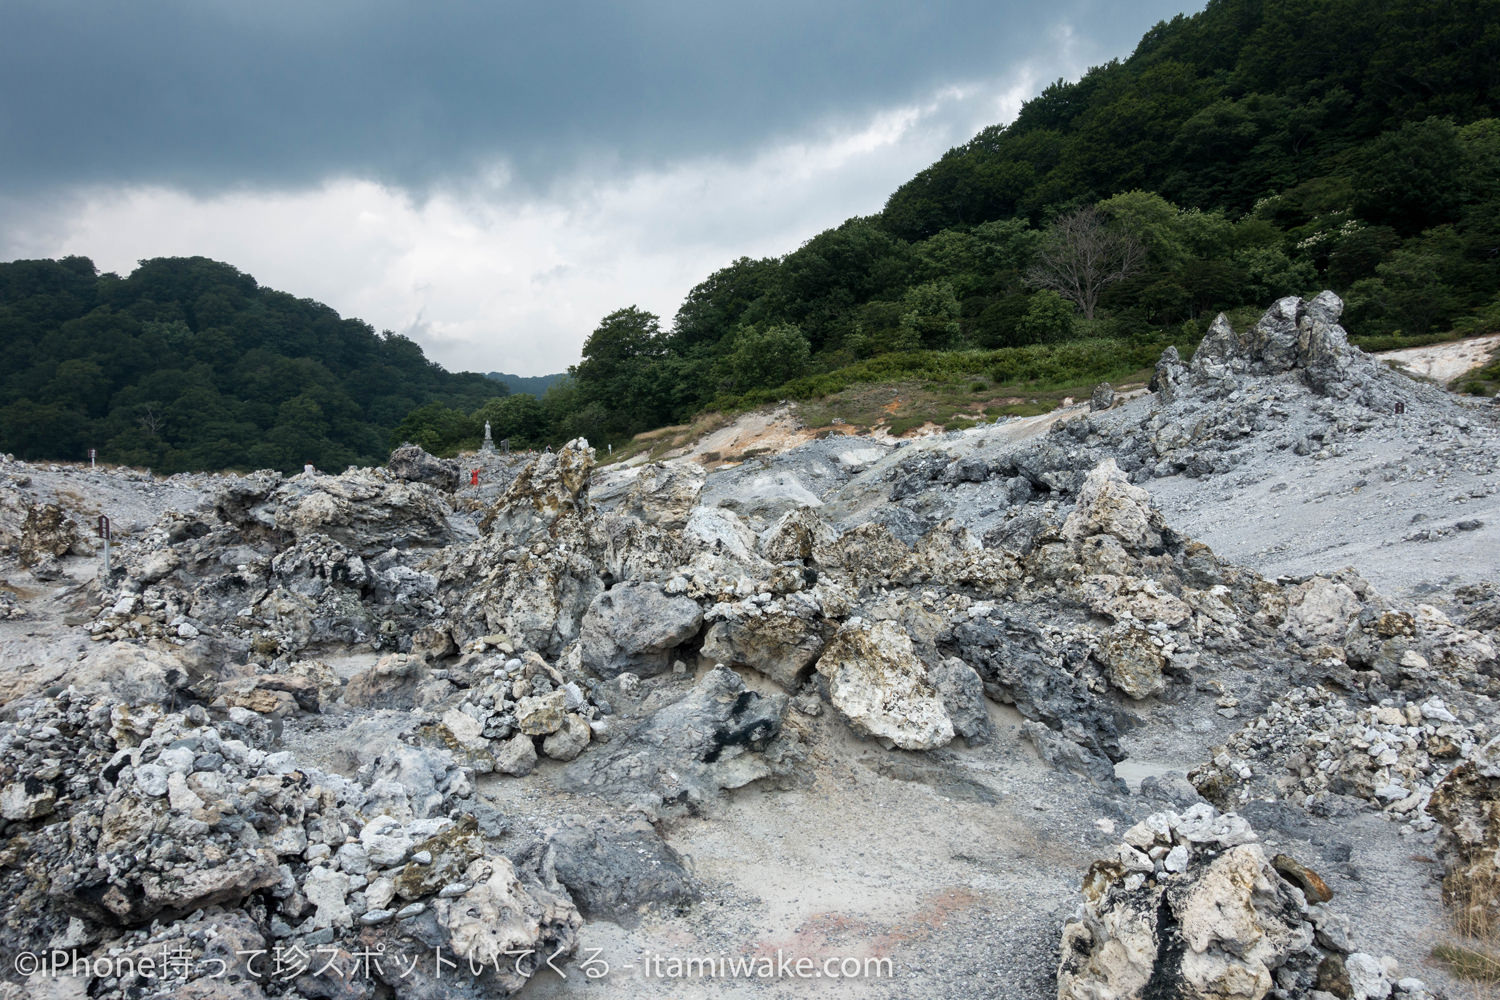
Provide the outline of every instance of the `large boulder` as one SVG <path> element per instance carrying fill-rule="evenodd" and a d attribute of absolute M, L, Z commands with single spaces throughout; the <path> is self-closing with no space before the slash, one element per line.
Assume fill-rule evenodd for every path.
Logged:
<path fill-rule="evenodd" d="M 1346 580 L 1315 576 L 1289 589 L 1287 610 L 1283 628 L 1295 638 L 1309 645 L 1324 643 L 1340 644 L 1351 625 L 1359 616 L 1365 605 Z"/>
<path fill-rule="evenodd" d="M 1333 293 L 1325 290 L 1305 305 L 1298 322 L 1298 347 L 1305 378 L 1312 389 L 1320 393 L 1342 396 L 1348 392 L 1346 384 L 1360 357 L 1349 345 L 1347 333 L 1338 323 L 1344 303 Z"/>
<path fill-rule="evenodd" d="M 632 549 L 628 530 L 619 538 L 601 538 L 589 493 L 595 452 L 583 439 L 575 439 L 555 454 L 545 453 L 525 466 L 480 520 L 481 536 L 466 545 L 450 547 L 436 566 L 449 613 L 447 623 L 451 636 L 460 644 L 494 632 L 508 635 L 521 646 L 553 655 L 577 639 L 582 619 L 592 599 L 606 588 L 606 575 L 623 576 L 616 564 L 619 548 Z M 636 519 L 621 516 L 622 528 L 641 527 Z"/>
<path fill-rule="evenodd" d="M 1157 397 L 1158 401 L 1164 404 L 1170 404 L 1177 398 L 1179 387 L 1189 371 L 1182 361 L 1177 349 L 1174 345 L 1166 347 L 1156 364 L 1148 387 Z"/>
<path fill-rule="evenodd" d="M 653 817 L 681 811 L 695 812 L 714 799 L 720 790 L 738 788 L 774 773 L 764 753 L 780 733 L 787 702 L 785 694 L 763 695 L 747 689 L 742 678 L 729 668 L 710 669 L 683 697 L 657 710 L 626 733 L 570 763 L 560 776 L 563 787 L 638 807 Z"/>
<path fill-rule="evenodd" d="M 21 566 L 31 568 L 48 560 L 63 557 L 79 539 L 77 526 L 60 506 L 53 504 L 34 504 L 28 510 L 22 526 L 18 554 Z"/>
<path fill-rule="evenodd" d="M 956 733 L 963 736 L 971 747 L 987 743 L 994 737 L 994 727 L 989 717 L 983 681 L 974 669 L 957 657 L 949 657 L 928 669 L 929 680 L 941 697 Z"/>
<path fill-rule="evenodd" d="M 759 541 L 761 553 L 766 559 L 775 562 L 828 563 L 839 538 L 838 532 L 810 507 L 802 507 L 785 512 L 776 522 L 762 534 Z"/>
<path fill-rule="evenodd" d="M 439 898 L 434 905 L 434 915 L 455 955 L 494 976 L 503 996 L 520 991 L 530 977 L 509 958 L 524 952 L 533 953 L 540 939 L 555 947 L 542 954 L 553 959 L 573 953 L 583 920 L 571 902 L 541 893 L 523 884 L 510 862 L 501 856 L 490 860 L 491 875 L 453 898 Z"/>
<path fill-rule="evenodd" d="M 580 640 L 584 664 L 602 676 L 613 677 L 627 670 L 640 676 L 651 676 L 669 668 L 673 651 L 697 634 L 704 618 L 696 601 L 686 597 L 665 595 L 659 584 L 647 582 L 626 582 L 600 594 L 592 601 L 582 621 Z"/>
<path fill-rule="evenodd" d="M 816 625 L 806 617 L 784 610 L 761 612 L 757 607 L 755 615 L 737 614 L 713 624 L 705 634 L 702 655 L 714 661 L 737 667 L 749 667 L 770 678 L 787 690 L 795 690 L 804 672 L 824 649 L 824 643 Z"/>
<path fill-rule="evenodd" d="M 387 462 L 387 469 L 395 477 L 407 482 L 419 482 L 435 488 L 451 491 L 458 485 L 461 472 L 458 461 L 439 459 L 428 453 L 418 445 L 406 442 L 392 452 Z"/>
<path fill-rule="evenodd" d="M 315 535 L 325 536 L 366 558 L 394 549 L 443 546 L 455 540 L 455 526 L 450 522 L 451 508 L 444 497 L 425 483 L 402 480 L 377 469 L 353 468 L 338 476 L 321 476 L 309 482 L 300 478 L 285 481 L 270 498 L 270 518 L 277 528 L 290 532 L 299 540 Z"/>
<path fill-rule="evenodd" d="M 1160 546 L 1164 522 L 1159 512 L 1151 504 L 1149 495 L 1145 490 L 1131 484 L 1113 458 L 1106 458 L 1087 473 L 1078 496 L 1077 504 L 1063 524 L 1061 534 L 1066 541 L 1075 542 L 1101 535 L 1112 536 L 1129 552 Z"/>
<path fill-rule="evenodd" d="M 1158 643 L 1147 630 L 1135 625 L 1123 625 L 1117 627 L 1106 637 L 1095 655 L 1106 668 L 1106 675 L 1113 685 L 1132 699 L 1139 700 L 1161 692 L 1165 686 L 1163 671 L 1167 662 Z"/>
<path fill-rule="evenodd" d="M 1244 347 L 1258 371 L 1271 374 L 1289 371 L 1298 365 L 1299 357 L 1298 343 L 1299 339 L 1298 322 L 1305 304 L 1299 296 L 1288 296 L 1276 301 L 1250 330 L 1245 339 Z"/>
<path fill-rule="evenodd" d="M 1064 927 L 1058 981 L 1058 1000 L 1097 1000 L 1104 997 L 1162 996 L 1190 1000 L 1262 1000 L 1279 980 L 1305 983 L 1305 988 L 1288 995 L 1304 995 L 1314 984 L 1323 955 L 1314 945 L 1315 930 L 1303 892 L 1279 875 L 1246 822 L 1232 814 L 1221 816 L 1204 804 L 1182 813 L 1155 813 L 1128 831 L 1114 856 L 1095 862 L 1083 882 L 1084 903 Z"/>
<path fill-rule="evenodd" d="M 644 522 L 675 530 L 681 530 L 698 501 L 707 472 L 697 463 L 686 461 L 674 461 L 665 463 L 654 463 L 641 467 L 627 489 L 620 506 L 620 512 L 634 516 Z"/>
<path fill-rule="evenodd" d="M 677 910 L 692 903 L 698 896 L 683 860 L 643 818 L 623 820 L 606 816 L 568 823 L 548 836 L 557 875 L 586 918 L 630 922 L 649 909 Z"/>
<path fill-rule="evenodd" d="M 1013 704 L 1021 714 L 1080 747 L 1084 756 L 1091 761 L 1089 772 L 1112 775 L 1112 762 L 1124 758 L 1119 739 L 1119 722 L 1115 709 L 1096 693 L 1083 669 L 1087 666 L 1083 650 L 1076 650 L 1056 641 L 1040 628 L 1020 618 L 997 614 L 975 617 L 954 626 L 951 639 L 960 658 L 980 675 L 987 697 L 1002 703 Z"/>
<path fill-rule="evenodd" d="M 409 710 L 417 704 L 420 689 L 428 674 L 422 659 L 406 654 L 389 654 L 380 658 L 374 665 L 350 678 L 343 692 L 343 702 L 352 707 Z"/>
<path fill-rule="evenodd" d="M 1232 365 L 1243 364 L 1243 346 L 1224 313 L 1220 313 L 1211 324 L 1209 330 L 1194 352 L 1189 364 L 1192 373 L 1213 375 L 1225 373 Z"/>
<path fill-rule="evenodd" d="M 933 686 L 926 667 L 914 652 L 911 638 L 901 626 L 891 621 L 867 623 L 855 619 L 842 628 L 819 659 L 816 670 L 827 679 L 830 700 L 858 732 L 908 750 L 926 750 L 944 746 L 955 737 L 954 727 L 940 692 Z"/>

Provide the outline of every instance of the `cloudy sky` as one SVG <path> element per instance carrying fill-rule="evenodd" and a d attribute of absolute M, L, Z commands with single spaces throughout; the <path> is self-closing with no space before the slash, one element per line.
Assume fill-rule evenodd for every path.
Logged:
<path fill-rule="evenodd" d="M 1202 6 L 1178 0 L 811 0 L 531 0 L 0 0 L 0 259 L 89 255 L 101 269 L 127 274 L 140 258 L 200 254 L 229 262 L 267 284 L 411 336 L 449 369 L 537 374 L 565 369 L 604 313 L 633 303 L 670 319 L 689 288 L 737 256 L 779 256 L 848 216 L 875 213 L 898 184 L 988 124 L 1006 121 L 1047 82 L 1128 53 L 1151 24 Z"/>

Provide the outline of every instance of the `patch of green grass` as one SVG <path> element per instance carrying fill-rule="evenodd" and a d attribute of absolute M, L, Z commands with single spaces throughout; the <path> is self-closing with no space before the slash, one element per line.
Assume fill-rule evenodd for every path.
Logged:
<path fill-rule="evenodd" d="M 1482 983 L 1500 984 L 1500 956 L 1489 950 L 1451 942 L 1444 942 L 1435 946 L 1432 951 L 1433 957 L 1448 965 L 1457 976 Z"/>
<path fill-rule="evenodd" d="M 1057 407 L 1061 399 L 1038 399 L 1020 403 L 1015 403 L 986 409 L 986 416 L 992 419 L 999 417 L 1024 417 L 1037 416 L 1050 412 Z"/>
<path fill-rule="evenodd" d="M 926 416 L 909 416 L 892 419 L 887 428 L 888 432 L 892 435 L 898 437 L 904 436 L 911 431 L 921 427 L 930 422 Z"/>
<path fill-rule="evenodd" d="M 1462 336 L 1451 333 L 1417 336 L 1403 336 L 1399 334 L 1388 335 L 1350 336 L 1349 341 L 1368 353 L 1375 353 L 1419 347 L 1430 346 L 1436 344 L 1461 340 Z"/>
<path fill-rule="evenodd" d="M 1151 340 L 1100 338 L 990 350 L 918 351 L 882 355 L 828 372 L 804 377 L 774 388 L 756 390 L 716 400 L 712 409 L 735 413 L 782 400 L 808 401 L 826 398 L 863 384 L 913 383 L 929 393 L 955 392 L 969 396 L 985 391 L 974 386 L 987 384 L 990 391 L 1002 396 L 1007 389 L 1084 391 L 1101 381 L 1117 382 L 1151 367 L 1168 344 L 1174 344 L 1187 357 L 1198 338 L 1179 331 Z M 841 416 L 858 424 L 848 413 Z"/>
<path fill-rule="evenodd" d="M 1450 871 L 1443 881 L 1443 897 L 1449 908 L 1452 936 L 1434 946 L 1431 955 L 1448 965 L 1456 975 L 1474 984 L 1474 996 L 1480 1000 L 1493 1000 L 1500 992 L 1500 925 L 1500 878 L 1491 867 L 1486 871 Z"/>
<path fill-rule="evenodd" d="M 1466 394 L 1485 396 L 1494 396 L 1500 393 L 1500 351 L 1497 351 L 1489 363 L 1467 374 L 1464 378 L 1463 390 Z"/>

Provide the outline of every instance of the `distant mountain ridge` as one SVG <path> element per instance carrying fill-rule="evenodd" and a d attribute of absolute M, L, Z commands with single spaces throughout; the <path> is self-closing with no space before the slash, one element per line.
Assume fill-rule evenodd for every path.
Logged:
<path fill-rule="evenodd" d="M 485 377 L 502 383 L 513 393 L 522 393 L 540 398 L 552 386 L 568 376 L 566 372 L 537 376 L 523 376 L 499 372 L 488 372 Z"/>
<path fill-rule="evenodd" d="M 90 259 L 77 257 L 0 263 L 0 450 L 27 459 L 86 461 L 92 448 L 100 461 L 149 467 L 158 472 L 266 468 L 299 472 L 306 462 L 330 471 L 385 461 L 402 420 L 419 407 L 437 404 L 470 412 L 507 393 L 505 387 L 477 373 L 452 374 L 426 358 L 415 341 L 339 315 L 327 305 L 263 287 L 231 265 L 200 257 L 147 259 L 129 277 L 99 273 Z"/>

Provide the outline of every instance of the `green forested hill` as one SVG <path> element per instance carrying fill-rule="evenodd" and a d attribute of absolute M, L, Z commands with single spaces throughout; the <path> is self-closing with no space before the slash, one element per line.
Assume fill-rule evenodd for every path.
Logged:
<path fill-rule="evenodd" d="M 544 395 L 547 390 L 567 377 L 566 373 L 559 373 L 537 376 L 523 376 L 499 372 L 488 372 L 487 377 L 505 385 L 511 393 L 524 394 L 540 397 Z"/>
<path fill-rule="evenodd" d="M 470 411 L 507 390 L 479 374 L 452 374 L 426 359 L 415 342 L 339 316 L 327 306 L 266 288 L 227 264 L 196 257 L 146 260 L 127 278 L 98 273 L 90 259 L 74 258 L 0 263 L 0 449 L 28 459 L 83 460 L 92 446 L 102 461 L 148 466 L 157 471 L 271 467 L 297 472 L 306 461 L 336 472 L 348 464 L 384 461 L 393 432 L 410 410 L 433 402 Z"/>
<path fill-rule="evenodd" d="M 1275 297 L 1332 288 L 1347 299 L 1346 325 L 1358 335 L 1402 339 L 1500 328 L 1500 0 L 1212 0 L 1203 11 L 1155 26 L 1129 57 L 1045 88 L 1009 126 L 989 127 L 897 189 L 877 216 L 851 219 L 780 258 L 734 261 L 693 288 L 670 324 L 633 306 L 608 315 L 585 345 L 563 432 L 611 439 L 682 419 L 711 404 L 810 393 L 872 367 L 867 359 L 891 354 L 890 370 L 932 368 L 911 353 L 954 352 L 950 370 L 987 371 L 997 349 L 1087 339 L 1093 350 L 1195 336 L 1217 312 L 1264 307 Z M 1122 266 L 1081 292 L 1065 274 L 1088 240 L 1102 241 Z"/>
<path fill-rule="evenodd" d="M 1284 193 L 1288 201 L 1263 214 L 1282 224 L 1304 225 L 1324 211 L 1350 209 L 1360 218 L 1410 235 L 1434 224 L 1456 221 L 1467 180 L 1456 167 L 1458 143 L 1430 126 L 1402 134 L 1402 126 L 1441 118 L 1456 126 L 1495 116 L 1500 100 L 1500 3 L 1483 0 L 1215 0 L 1202 13 L 1158 25 L 1142 38 L 1130 59 L 1095 68 L 1076 84 L 1056 83 L 1025 105 L 1014 124 L 988 128 L 898 189 L 881 215 L 883 227 L 906 240 L 922 240 L 948 228 L 1019 215 L 1039 225 L 1062 207 L 1134 189 L 1152 190 L 1182 207 L 1248 212 L 1265 196 Z"/>

